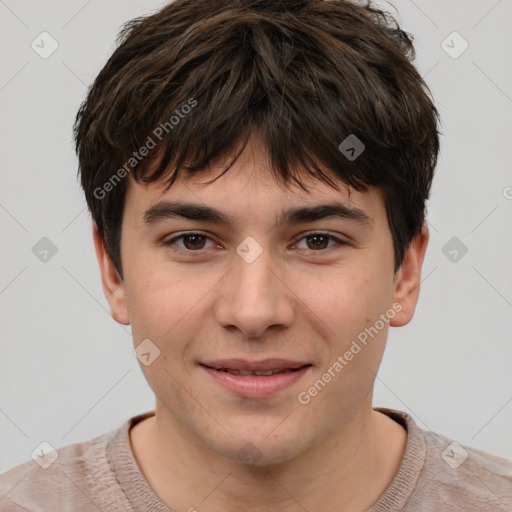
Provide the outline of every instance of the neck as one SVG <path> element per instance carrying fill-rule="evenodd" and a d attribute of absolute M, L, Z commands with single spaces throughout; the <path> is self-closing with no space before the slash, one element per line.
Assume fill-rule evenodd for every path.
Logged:
<path fill-rule="evenodd" d="M 371 400 L 365 407 L 361 406 L 341 427 L 319 443 L 292 460 L 272 467 L 255 467 L 232 460 L 211 451 L 180 424 L 166 414 L 162 407 L 157 406 L 155 415 L 132 428 L 130 436 L 135 457 L 146 479 L 159 497 L 170 509 L 192 511 L 207 507 L 212 512 L 239 510 L 241 502 L 247 511 L 286 512 L 299 509 L 332 511 L 349 510 L 366 510 L 376 502 L 397 472 L 405 447 L 407 435 L 403 428 L 385 415 L 371 410 Z"/>

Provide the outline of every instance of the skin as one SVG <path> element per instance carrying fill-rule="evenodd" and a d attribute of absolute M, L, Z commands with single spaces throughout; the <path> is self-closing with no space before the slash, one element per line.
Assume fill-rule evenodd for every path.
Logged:
<path fill-rule="evenodd" d="M 104 288 L 115 321 L 132 326 L 134 346 L 149 338 L 160 350 L 160 355 L 150 366 L 140 366 L 156 397 L 155 415 L 131 428 L 130 438 L 136 460 L 152 489 L 167 506 L 177 511 L 236 511 L 242 505 L 246 511 L 364 511 L 377 501 L 398 471 L 408 435 L 400 425 L 372 408 L 372 389 L 388 336 L 388 324 L 305 406 L 296 397 L 311 386 L 350 346 L 355 338 L 395 304 L 402 306 L 389 325 L 402 327 L 412 319 L 419 294 L 421 269 L 428 241 L 428 231 L 425 225 L 407 250 L 403 264 L 395 275 L 392 239 L 381 190 L 372 187 L 361 193 L 342 185 L 339 191 L 311 177 L 307 193 L 294 184 L 282 188 L 273 178 L 264 145 L 255 134 L 234 166 L 213 184 L 202 184 L 219 174 L 227 160 L 220 160 L 192 178 L 181 174 L 169 191 L 160 183 L 140 185 L 129 179 L 122 226 L 121 249 L 124 281 L 119 278 L 94 225 L 93 234 Z M 277 357 L 311 363 L 312 367 L 301 380 L 267 398 L 243 399 L 220 387 L 197 362 L 232 357 L 251 360 Z M 210 222 L 173 218 L 148 226 L 143 219 L 143 212 L 163 199 L 195 202 L 219 209 L 235 218 L 234 230 Z M 283 209 L 321 204 L 340 201 L 364 210 L 371 219 L 368 228 L 339 217 L 300 224 L 277 227 L 276 218 Z M 264 249 L 261 255 L 250 264 L 236 254 L 236 247 L 249 235 Z M 250 441 L 257 448 L 258 458 L 243 463 L 236 453 Z M 205 242 L 181 238 L 172 246 L 161 243 L 190 230 L 207 236 Z M 331 238 L 321 239 L 320 249 L 305 235 L 321 231 L 348 243 L 343 246 Z M 177 253 L 177 248 L 194 253 L 195 257 Z"/>

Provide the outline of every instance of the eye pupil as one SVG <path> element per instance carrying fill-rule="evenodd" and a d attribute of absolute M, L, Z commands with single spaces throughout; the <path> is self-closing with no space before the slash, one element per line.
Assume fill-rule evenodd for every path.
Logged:
<path fill-rule="evenodd" d="M 189 249 L 199 249 L 203 247 L 205 238 L 204 236 L 196 234 L 191 234 L 193 235 L 187 235 L 183 237 L 184 245 Z M 188 244 L 187 241 L 191 240 L 191 239 L 196 241 L 196 243 L 192 242 L 192 244 Z M 197 242 L 198 238 L 200 240 L 199 244 L 198 248 Z M 192 247 L 189 246 L 192 245 Z"/>
<path fill-rule="evenodd" d="M 320 234 L 315 234 L 317 235 L 312 235 L 307 237 L 308 241 L 312 240 L 316 240 L 313 243 L 313 248 L 319 249 L 318 248 L 322 249 L 326 247 L 328 242 L 328 237 L 324 235 Z M 319 244 L 318 241 L 319 239 L 323 239 L 324 243 L 320 242 Z"/>

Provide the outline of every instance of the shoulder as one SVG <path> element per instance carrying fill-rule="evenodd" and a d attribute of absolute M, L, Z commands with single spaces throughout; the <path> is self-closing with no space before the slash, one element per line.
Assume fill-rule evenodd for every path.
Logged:
<path fill-rule="evenodd" d="M 426 455 L 424 467 L 416 486 L 415 491 L 408 505 L 423 504 L 431 503 L 437 507 L 447 511 L 464 510 L 468 512 L 485 511 L 503 512 L 512 510 L 512 461 L 506 459 L 458 442 L 443 435 L 430 431 L 421 430 L 426 444 Z"/>
<path fill-rule="evenodd" d="M 16 512 L 26 511 L 35 512 L 51 510 L 72 511 L 93 510 L 99 505 L 95 500 L 99 493 L 104 492 L 107 485 L 116 483 L 107 455 L 107 445 L 117 431 L 115 430 L 96 437 L 86 442 L 71 444 L 52 451 L 41 450 L 40 454 L 35 452 L 32 460 L 23 463 L 0 475 L 0 510 Z M 109 510 L 108 507 L 101 510 Z"/>
<path fill-rule="evenodd" d="M 464 511 L 465 512 L 510 512 L 512 508 L 512 461 L 480 450 L 458 442 L 446 436 L 420 428 L 409 414 L 396 410 L 384 408 L 375 408 L 380 412 L 387 415 L 403 426 L 407 431 L 407 444 L 398 472 L 386 491 L 370 510 L 374 512 L 397 510 L 412 512 L 439 510 L 446 512 Z"/>
<path fill-rule="evenodd" d="M 426 462 L 427 469 L 436 473 L 432 487 L 437 495 L 446 499 L 460 507 L 464 505 L 466 510 L 479 510 L 510 511 L 512 507 L 512 461 L 506 459 L 458 442 L 447 437 L 430 431 L 424 431 L 428 452 Z M 430 492 L 427 487 L 425 491 Z"/>

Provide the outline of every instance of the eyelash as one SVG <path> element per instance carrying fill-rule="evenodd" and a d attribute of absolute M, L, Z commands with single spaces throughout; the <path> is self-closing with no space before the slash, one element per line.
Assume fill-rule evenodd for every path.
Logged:
<path fill-rule="evenodd" d="M 311 237 L 315 235 L 319 235 L 324 236 L 331 240 L 336 242 L 340 245 L 349 245 L 348 243 L 338 238 L 333 236 L 328 233 L 322 232 L 314 231 L 305 234 L 293 244 L 295 244 L 299 242 L 306 238 Z M 187 232 L 179 235 L 169 240 L 163 242 L 163 244 L 167 246 L 173 245 L 178 240 L 188 236 L 197 235 L 204 237 L 206 239 L 211 240 L 210 237 L 200 232 Z M 180 254 L 185 254 L 188 256 L 193 256 L 195 253 L 200 254 L 207 249 L 200 249 L 196 251 L 186 249 L 178 248 L 173 249 Z M 324 249 L 315 250 L 301 249 L 299 250 L 306 250 L 312 253 L 322 253 L 329 250 L 335 246 L 332 246 Z"/>

